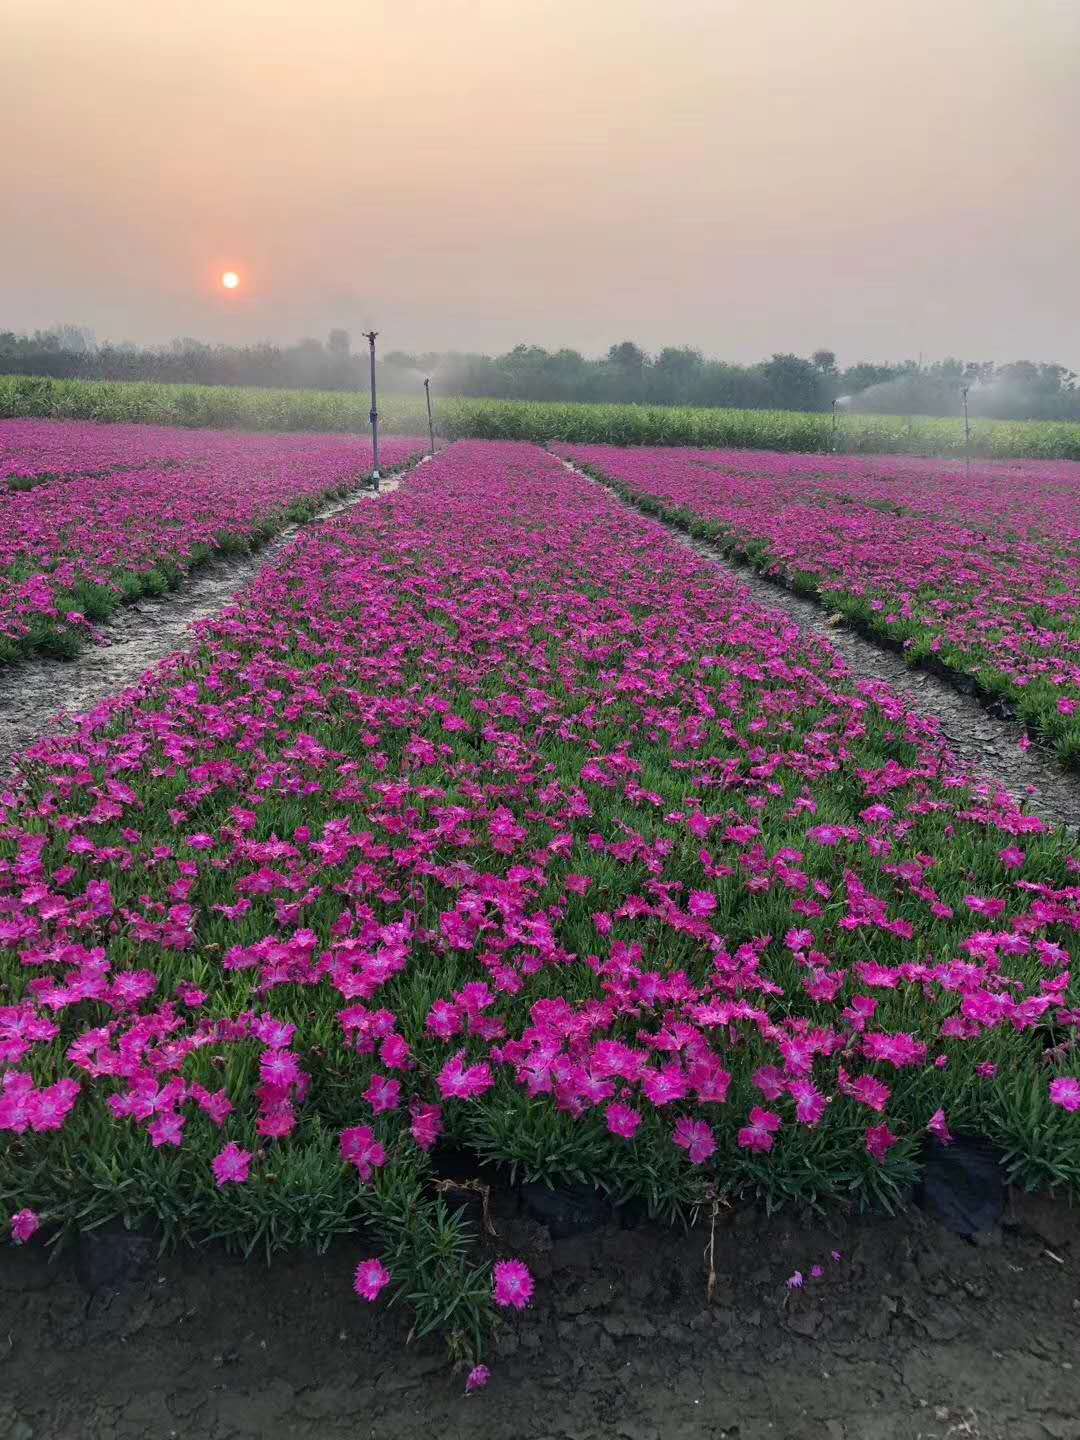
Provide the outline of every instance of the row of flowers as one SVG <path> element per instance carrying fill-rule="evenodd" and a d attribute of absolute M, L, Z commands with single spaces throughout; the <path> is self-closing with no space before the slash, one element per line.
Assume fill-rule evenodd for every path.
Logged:
<path fill-rule="evenodd" d="M 1071 766 L 1080 763 L 1080 467 L 1069 462 L 979 465 L 968 476 L 961 465 L 896 457 L 821 457 L 784 454 L 561 446 L 558 452 L 638 497 L 647 497 L 693 529 L 767 571 L 818 594 L 825 604 L 920 660 L 974 677 L 987 694 L 1007 699 Z"/>
<path fill-rule="evenodd" d="M 171 658 L 137 690 L 87 716 L 75 734 L 39 743 L 22 789 L 0 796 L 0 1068 L 0 1202 L 25 1234 L 27 1212 L 56 1228 L 121 1217 L 245 1245 L 321 1244 L 363 1222 L 380 1245 L 355 1276 L 364 1297 L 408 1295 L 420 1329 L 448 1328 L 456 1351 L 476 1357 L 495 1305 L 525 1306 L 533 1283 L 520 1259 L 481 1268 L 462 1219 L 431 1184 L 447 1146 L 550 1184 L 585 1181 L 661 1215 L 688 1210 L 711 1194 L 895 1203 L 915 1177 L 924 1147 L 972 1130 L 1003 1143 L 1019 1184 L 1080 1184 L 1080 1068 L 1072 1046 L 1080 1014 L 1070 971 L 1080 938 L 1080 862 L 1063 836 L 957 766 L 933 720 L 914 715 L 882 684 L 853 677 L 830 646 L 754 603 L 745 589 L 535 446 L 463 442 L 413 474 L 399 492 L 299 538 L 222 617 L 201 627 L 199 651 Z"/>
<path fill-rule="evenodd" d="M 250 436 L 206 431 L 195 434 L 136 426 L 113 427 L 38 421 L 12 421 L 0 423 L 0 435 L 39 438 L 43 464 L 84 467 L 31 489 L 0 492 L 0 661 L 37 648 L 70 654 L 95 620 L 104 619 L 121 600 L 164 587 L 201 558 L 225 546 L 244 547 L 267 534 L 285 518 L 357 484 L 371 468 L 371 441 L 343 436 Z M 423 451 L 422 442 L 392 437 L 381 460 L 390 469 Z"/>

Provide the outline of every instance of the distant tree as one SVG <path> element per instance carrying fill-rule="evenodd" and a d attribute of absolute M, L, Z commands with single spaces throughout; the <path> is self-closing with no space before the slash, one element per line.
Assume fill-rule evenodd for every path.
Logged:
<path fill-rule="evenodd" d="M 828 387 L 824 376 L 812 362 L 792 354 L 775 354 L 760 367 L 768 386 L 771 404 L 779 408 L 802 410 L 820 410 L 828 403 Z"/>
<path fill-rule="evenodd" d="M 422 375 L 431 375 L 437 393 L 499 398 L 596 401 L 824 410 L 836 394 L 852 395 L 858 408 L 894 414 L 958 415 L 961 386 L 968 385 L 972 413 L 1003 418 L 1080 420 L 1080 390 L 1075 372 L 1060 364 L 1020 360 L 998 367 L 989 362 L 951 358 L 928 364 L 907 360 L 894 364 L 858 363 L 839 371 L 834 352 L 819 348 L 808 358 L 778 353 L 762 363 L 746 366 L 708 358 L 692 346 L 666 346 L 653 359 L 632 340 L 612 345 L 603 357 L 592 359 L 567 346 L 554 351 L 523 342 L 497 358 L 478 353 L 389 351 L 382 358 L 382 385 L 389 390 L 416 395 Z M 324 343 L 310 337 L 284 347 L 266 343 L 244 346 L 211 345 L 191 337 L 179 337 L 163 347 L 138 347 L 129 342 L 98 345 L 86 327 L 64 324 L 26 334 L 0 330 L 0 371 L 57 378 L 143 379 L 210 384 L 355 389 L 366 384 L 367 354 L 353 355 L 348 331 L 335 328 Z"/>
<path fill-rule="evenodd" d="M 696 396 L 704 367 L 704 358 L 701 351 L 692 347 L 665 347 L 659 353 L 650 368 L 648 393 L 650 399 L 662 403 L 683 404 L 690 403 Z"/>

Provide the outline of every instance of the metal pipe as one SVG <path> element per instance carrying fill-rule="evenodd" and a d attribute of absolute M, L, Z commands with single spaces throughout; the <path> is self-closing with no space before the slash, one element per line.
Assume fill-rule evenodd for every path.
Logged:
<path fill-rule="evenodd" d="M 424 383 L 426 394 L 427 411 L 429 428 L 430 450 L 431 457 L 435 456 L 435 442 L 432 413 L 432 409 L 430 387 L 430 378 L 425 378 Z"/>
<path fill-rule="evenodd" d="M 373 330 L 369 332 L 362 332 L 369 342 L 370 352 L 370 380 L 371 406 L 369 417 L 372 428 L 373 450 L 373 468 L 371 478 L 374 483 L 374 489 L 378 491 L 381 476 L 380 472 L 377 399 L 376 390 L 376 356 L 375 343 L 378 332 Z"/>
<path fill-rule="evenodd" d="M 832 439 L 832 449 L 834 453 L 836 449 L 838 421 L 837 414 L 837 409 L 838 397 L 833 399 L 831 403 L 832 417 L 832 425 L 831 429 Z"/>
<path fill-rule="evenodd" d="M 968 405 L 968 398 L 969 386 L 965 385 L 961 387 L 964 420 L 965 440 L 965 456 L 966 470 L 970 471 L 971 456 L 970 447 L 970 427 Z"/>

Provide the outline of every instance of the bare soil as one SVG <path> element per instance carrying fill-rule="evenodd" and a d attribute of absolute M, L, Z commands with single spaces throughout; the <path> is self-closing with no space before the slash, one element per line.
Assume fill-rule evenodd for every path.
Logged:
<path fill-rule="evenodd" d="M 349 1283 L 363 1243 L 341 1244 L 325 1257 L 276 1258 L 271 1268 L 206 1250 L 159 1259 L 145 1246 L 126 1275 L 103 1282 L 84 1256 L 66 1251 L 52 1262 L 41 1245 L 0 1253 L 0 1436 L 5 1440 L 330 1440 L 431 1440 L 431 1436 L 539 1440 L 893 1440 L 1076 1440 L 1080 1433 L 1080 1215 L 1048 1200 L 1019 1198 L 1005 1225 L 976 1246 L 949 1234 L 915 1210 L 897 1218 L 770 1220 L 752 1209 L 722 1216 L 715 1236 L 716 1289 L 707 1305 L 704 1253 L 709 1231 L 602 1228 L 556 1240 L 506 1193 L 495 1200 L 498 1247 L 526 1257 L 539 1279 L 534 1306 L 498 1332 L 489 1387 L 469 1398 L 437 1341 L 407 1342 L 407 1315 L 356 1299 Z M 785 1285 L 797 1268 L 808 1278 L 802 1291 Z"/>

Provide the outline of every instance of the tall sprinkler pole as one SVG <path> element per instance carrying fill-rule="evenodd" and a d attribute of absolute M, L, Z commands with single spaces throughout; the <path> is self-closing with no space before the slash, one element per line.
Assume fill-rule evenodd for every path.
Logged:
<path fill-rule="evenodd" d="M 369 332 L 362 332 L 369 342 L 370 354 L 370 382 L 371 404 L 369 418 L 372 428 L 373 450 L 373 468 L 371 477 L 375 490 L 379 491 L 380 473 L 377 399 L 376 392 L 376 352 L 375 343 L 378 332 L 373 330 Z"/>
<path fill-rule="evenodd" d="M 434 459 L 435 451 L 435 441 L 433 425 L 432 408 L 430 386 L 431 382 L 429 377 L 424 379 L 424 385 L 426 393 L 427 414 L 428 418 L 430 447 L 430 454 Z"/>
<path fill-rule="evenodd" d="M 966 471 L 970 473 L 971 454 L 970 449 L 970 427 L 968 405 L 969 386 L 963 385 L 961 391 L 964 420 L 965 442 L 965 457 Z"/>
<path fill-rule="evenodd" d="M 832 451 L 835 453 L 837 445 L 837 438 L 838 422 L 837 409 L 838 397 L 832 400 L 831 405 L 832 414 L 831 433 L 831 441 Z"/>

